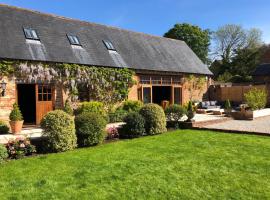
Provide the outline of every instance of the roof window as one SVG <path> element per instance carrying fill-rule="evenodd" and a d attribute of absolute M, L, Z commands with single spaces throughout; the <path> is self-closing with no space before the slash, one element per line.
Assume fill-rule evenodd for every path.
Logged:
<path fill-rule="evenodd" d="M 26 39 L 35 40 L 40 40 L 36 30 L 31 28 L 23 28 L 25 36 Z"/>
<path fill-rule="evenodd" d="M 106 40 L 103 40 L 103 42 L 105 46 L 108 50 L 116 51 L 115 47 L 113 45 L 110 41 Z"/>
<path fill-rule="evenodd" d="M 67 34 L 68 39 L 71 45 L 77 45 L 81 46 L 81 44 L 78 37 L 74 35 Z"/>

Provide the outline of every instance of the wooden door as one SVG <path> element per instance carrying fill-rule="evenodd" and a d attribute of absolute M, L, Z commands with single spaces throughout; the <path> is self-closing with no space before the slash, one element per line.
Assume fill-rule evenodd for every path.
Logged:
<path fill-rule="evenodd" d="M 48 85 L 36 85 L 36 124 L 39 125 L 41 121 L 41 120 L 46 113 L 53 110 L 53 94 L 54 92 L 52 86 Z"/>

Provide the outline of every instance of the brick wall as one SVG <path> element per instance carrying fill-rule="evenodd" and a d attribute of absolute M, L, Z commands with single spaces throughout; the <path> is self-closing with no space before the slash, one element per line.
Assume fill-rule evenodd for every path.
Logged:
<path fill-rule="evenodd" d="M 139 78 L 138 76 L 134 76 L 133 78 L 136 82 L 137 83 L 133 85 L 129 90 L 128 99 L 131 100 L 138 100 L 138 92 L 139 82 Z"/>
<path fill-rule="evenodd" d="M 12 109 L 13 104 L 16 102 L 16 87 L 15 80 L 14 78 L 10 78 L 4 77 L 4 78 L 0 80 L 2 82 L 3 79 L 7 84 L 6 92 L 4 97 L 0 96 L 0 119 L 2 120 L 9 121 L 9 115 Z M 2 91 L 1 88 L 0 91 Z"/>

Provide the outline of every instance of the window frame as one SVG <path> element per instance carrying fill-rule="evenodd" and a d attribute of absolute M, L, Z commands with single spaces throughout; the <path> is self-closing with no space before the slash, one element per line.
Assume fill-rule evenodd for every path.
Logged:
<path fill-rule="evenodd" d="M 36 29 L 23 27 L 23 29 L 24 35 L 26 39 L 40 41 L 40 38 L 38 33 Z M 34 34 L 33 36 L 32 31 L 34 31 L 36 35 L 36 37 L 34 37 Z M 30 37 L 27 33 L 27 31 L 30 31 Z"/>
<path fill-rule="evenodd" d="M 102 40 L 104 44 L 107 49 L 107 50 L 116 51 L 117 52 L 116 48 L 114 46 L 111 41 L 107 40 Z"/>
<path fill-rule="evenodd" d="M 82 45 L 78 36 L 73 34 L 66 34 L 67 37 L 70 44 L 71 45 L 82 46 Z M 74 39 L 75 37 L 75 41 Z M 77 43 L 76 41 L 77 39 Z"/>

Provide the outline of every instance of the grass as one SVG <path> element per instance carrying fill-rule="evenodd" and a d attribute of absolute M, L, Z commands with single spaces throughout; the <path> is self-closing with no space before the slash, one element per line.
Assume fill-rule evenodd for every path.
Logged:
<path fill-rule="evenodd" d="M 270 137 L 218 133 L 208 131 L 180 130 L 161 135 L 117 142 L 90 148 L 86 148 L 64 153 L 52 154 L 13 161 L 0 165 L 0 199 L 131 199 L 261 199 L 270 199 Z"/>

